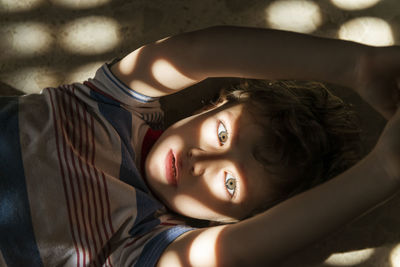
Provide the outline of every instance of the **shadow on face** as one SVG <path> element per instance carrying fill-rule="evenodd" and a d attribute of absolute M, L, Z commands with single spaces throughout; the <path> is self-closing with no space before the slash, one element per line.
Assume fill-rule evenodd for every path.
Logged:
<path fill-rule="evenodd" d="M 171 209 L 180 214 L 194 218 L 228 222 L 236 221 L 249 216 L 250 212 L 273 197 L 273 191 L 264 168 L 252 155 L 253 148 L 262 135 L 260 127 L 254 123 L 242 104 L 226 104 L 205 112 L 189 117 L 177 122 L 167 129 L 156 143 L 150 152 L 146 164 L 146 171 L 148 183 L 157 196 Z M 168 171 L 174 174 L 168 164 L 177 166 L 176 185 L 168 183 Z M 222 144 L 219 138 L 219 132 L 221 128 L 227 131 L 227 140 Z M 231 183 L 228 188 L 227 181 Z"/>

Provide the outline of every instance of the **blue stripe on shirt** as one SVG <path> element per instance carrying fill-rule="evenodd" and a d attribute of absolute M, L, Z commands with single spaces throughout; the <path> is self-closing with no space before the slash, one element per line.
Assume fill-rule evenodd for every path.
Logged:
<path fill-rule="evenodd" d="M 135 155 L 131 142 L 132 120 L 132 114 L 121 107 L 119 103 L 95 91 L 91 90 L 91 95 L 98 103 L 98 107 L 101 113 L 113 127 L 117 132 L 121 140 L 121 153 L 120 180 L 132 186 L 145 192 L 148 192 L 148 190 L 143 180 L 142 180 L 138 170 L 134 163 Z"/>
<path fill-rule="evenodd" d="M 157 262 L 161 255 L 169 244 L 175 240 L 179 236 L 188 231 L 193 230 L 193 228 L 184 227 L 180 226 L 175 226 L 160 233 L 156 236 L 151 239 L 144 247 L 142 252 L 139 257 L 138 261 L 136 262 L 135 267 L 154 266 Z"/>
<path fill-rule="evenodd" d="M 35 238 L 32 223 L 28 196 L 22 160 L 19 136 L 18 103 L 18 98 L 14 97 L 0 97 L 0 249 L 7 266 L 43 266 Z"/>
<path fill-rule="evenodd" d="M 101 113 L 114 128 L 118 133 L 121 139 L 121 156 L 122 160 L 120 170 L 120 180 L 140 190 L 136 190 L 136 199 L 137 213 L 134 224 L 134 225 L 129 233 L 133 236 L 144 234 L 154 227 L 159 224 L 159 220 L 152 215 L 163 206 L 153 198 L 148 195 L 149 191 L 146 186 L 134 163 L 134 152 L 131 143 L 132 115 L 126 110 L 120 107 L 119 103 L 97 92 L 92 90 L 90 95 L 97 100 L 99 109 Z"/>
<path fill-rule="evenodd" d="M 137 236 L 142 235 L 148 232 L 160 223 L 159 219 L 154 217 L 155 212 L 163 206 L 153 198 L 147 194 L 137 190 L 136 193 L 136 199 L 137 213 L 134 224 L 129 233 L 133 237 Z"/>

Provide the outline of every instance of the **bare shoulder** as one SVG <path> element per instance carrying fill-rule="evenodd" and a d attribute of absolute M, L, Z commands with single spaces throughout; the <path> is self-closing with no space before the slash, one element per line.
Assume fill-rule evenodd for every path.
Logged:
<path fill-rule="evenodd" d="M 182 235 L 169 245 L 160 258 L 157 265 L 158 267 L 171 266 L 234 266 L 229 264 L 228 259 L 224 257 L 222 248 L 223 248 L 225 242 L 223 237 L 228 225 L 224 225 L 222 226 L 218 226 L 199 229 L 187 232 Z"/>
<path fill-rule="evenodd" d="M 198 78 L 194 77 L 192 69 L 195 61 L 194 43 L 190 34 L 186 34 L 165 38 L 159 41 L 145 45 L 135 50 L 126 56 L 120 61 L 112 66 L 111 70 L 115 76 L 131 88 L 138 92 L 148 96 L 157 97 L 171 94 L 188 87 L 202 80 Z"/>

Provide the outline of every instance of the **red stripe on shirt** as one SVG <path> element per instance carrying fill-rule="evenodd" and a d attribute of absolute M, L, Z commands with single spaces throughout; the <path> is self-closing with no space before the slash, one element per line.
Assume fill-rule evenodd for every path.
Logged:
<path fill-rule="evenodd" d="M 105 210 L 106 215 L 103 214 L 104 210 L 103 201 L 102 197 L 100 200 L 101 210 L 101 214 L 103 225 L 103 230 L 108 241 L 110 240 L 115 231 L 114 230 L 111 217 L 110 207 L 110 203 L 108 189 L 104 173 L 101 170 L 99 176 L 97 169 L 95 169 L 96 180 L 98 181 L 98 187 L 100 193 L 100 185 L 99 178 L 101 177 L 102 182 L 104 190 L 105 204 L 106 212 Z M 88 81 L 83 83 L 93 90 L 119 103 L 121 102 L 114 98 L 110 95 L 104 92 Z M 111 251 L 110 243 L 107 241 L 106 248 L 107 252 Z M 95 147 L 93 147 L 93 151 L 92 164 L 94 167 L 94 153 Z M 112 266 L 110 260 L 110 256 L 107 259 L 109 265 Z M 106 223 L 108 219 L 108 230 Z M 103 217 L 107 215 L 107 218 Z"/>
<path fill-rule="evenodd" d="M 92 143 L 92 147 L 91 164 L 93 167 L 93 171 L 95 175 L 95 179 L 97 183 L 97 187 L 100 203 L 100 209 L 101 213 L 100 214 L 100 218 L 106 242 L 104 244 L 102 240 L 102 245 L 105 245 L 102 250 L 105 255 L 108 255 L 109 249 L 110 251 L 109 244 L 109 239 L 110 239 L 106 229 L 105 223 L 104 208 L 102 195 L 101 191 L 101 187 L 100 180 L 97 168 L 95 166 L 95 162 L 94 164 L 96 145 L 95 147 L 94 132 L 94 121 L 93 116 L 90 116 L 91 124 Z"/>
<path fill-rule="evenodd" d="M 95 157 L 89 155 L 90 144 L 92 144 L 92 148 L 94 145 L 94 133 L 90 129 L 94 128 L 89 125 L 89 119 L 90 117 L 93 125 L 93 120 L 87 110 L 87 106 L 88 105 L 84 104 L 84 120 L 86 139 L 85 154 L 84 159 L 85 157 L 85 164 L 89 179 L 90 183 L 90 187 L 92 192 L 92 198 L 94 206 L 92 210 L 93 212 L 96 229 L 96 235 L 93 235 L 94 243 L 97 244 L 96 240 L 96 236 L 99 242 L 99 248 L 96 244 L 96 253 L 100 253 L 100 259 L 104 259 L 106 257 L 101 253 L 103 253 L 102 249 L 101 249 L 104 243 L 101 233 L 98 221 L 99 221 L 98 216 L 98 204 L 96 198 L 96 193 L 99 194 L 99 192 L 95 190 L 95 186 L 94 184 L 95 180 L 94 176 L 93 171 L 94 166 L 90 164 L 89 157 Z M 90 137 L 89 135 L 90 132 Z M 91 137 L 91 142 L 90 140 Z"/>
<path fill-rule="evenodd" d="M 85 163 L 90 177 L 92 191 L 94 192 L 93 197 L 95 204 L 95 219 L 97 231 L 97 235 L 100 240 L 100 254 L 101 262 L 108 261 L 109 265 L 111 265 L 109 258 L 107 256 L 111 250 L 110 248 L 109 241 L 111 238 L 106 229 L 105 223 L 106 219 L 104 214 L 103 199 L 103 194 L 101 188 L 100 177 L 99 179 L 98 171 L 94 163 L 95 157 L 95 147 L 96 143 L 94 137 L 94 120 L 92 116 L 87 111 L 87 107 L 85 104 L 85 116 L 86 136 L 87 140 L 86 144 L 92 144 L 92 148 L 90 158 L 89 157 L 88 147 L 86 147 Z M 97 193 L 100 204 L 98 206 L 96 200 L 95 193 Z M 90 127 L 91 139 L 91 142 L 89 142 L 88 132 Z M 97 208 L 100 208 L 100 213 L 99 211 L 100 218 L 98 218 Z M 90 126 L 88 124 L 87 115 L 89 116 L 90 122 Z M 101 221 L 102 227 L 98 224 L 99 220 Z M 105 240 L 103 242 L 103 233 L 104 233 Z M 107 191 L 107 199 L 108 197 L 108 189 Z M 104 230 L 102 234 L 101 228 Z M 103 180 L 103 185 L 105 182 Z M 93 180 L 95 183 L 94 185 Z"/>
<path fill-rule="evenodd" d="M 76 139 L 80 139 L 80 133 L 77 133 L 75 125 L 75 118 L 79 120 L 73 110 L 73 104 L 74 98 L 71 93 L 72 92 L 67 91 L 65 96 L 68 96 L 69 102 L 69 113 L 70 113 L 69 117 L 71 121 L 71 134 L 72 138 L 71 143 L 69 146 L 69 150 L 72 164 L 72 168 L 74 172 L 75 181 L 78 189 L 78 195 L 80 204 L 77 208 L 80 206 L 80 210 L 81 218 L 83 222 L 83 236 L 85 240 L 86 244 L 83 248 L 88 248 L 89 252 L 88 259 L 91 263 L 91 255 L 90 244 L 88 238 L 88 230 L 87 232 L 88 227 L 85 219 L 84 212 L 84 207 L 87 203 L 83 201 L 83 197 L 81 185 L 82 181 L 84 177 L 81 178 L 78 172 L 76 164 L 76 160 L 80 161 L 78 156 L 77 160 L 75 155 L 74 150 L 76 146 Z M 85 252 L 83 260 L 84 265 L 86 265 L 86 254 Z M 70 89 L 72 88 L 67 88 Z"/>
<path fill-rule="evenodd" d="M 82 248 L 84 247 L 82 240 L 81 229 L 80 225 L 81 225 L 77 209 L 78 206 L 77 203 L 75 190 L 72 177 L 71 163 L 68 159 L 67 152 L 66 143 L 69 127 L 71 131 L 72 129 L 68 122 L 66 112 L 67 108 L 65 107 L 67 106 L 65 97 L 61 95 L 58 99 L 58 106 L 60 107 L 59 111 L 59 115 L 61 120 L 62 131 L 63 135 L 62 134 L 62 139 L 64 158 L 65 165 L 67 166 L 67 171 L 69 183 L 71 191 L 73 207 L 73 211 L 75 216 L 76 222 L 77 233 L 78 235 L 79 247 Z M 82 249 L 83 265 L 85 264 L 86 255 L 84 249 Z M 79 255 L 78 253 L 77 267 L 81 266 L 80 265 Z M 61 106 L 63 108 L 65 119 L 63 118 L 61 110 Z"/>
<path fill-rule="evenodd" d="M 108 241 L 112 238 L 111 237 L 114 233 L 114 231 L 111 218 L 110 207 L 110 203 L 109 198 L 108 189 L 104 173 L 102 172 L 101 171 L 103 183 L 105 193 L 106 201 L 105 199 L 106 205 L 106 207 L 107 211 L 106 211 L 108 219 L 108 223 L 111 233 L 110 237 L 108 237 Z M 110 253 L 111 250 L 110 243 L 111 242 L 107 242 L 107 248 Z M 108 256 L 108 262 L 111 267 L 112 267 L 112 265 L 110 261 L 110 259 Z"/>
<path fill-rule="evenodd" d="M 90 225 L 88 215 L 87 213 L 85 217 L 85 207 L 86 205 L 88 210 L 90 207 L 90 203 L 88 200 L 88 193 L 86 179 L 83 172 L 81 159 L 80 159 L 82 147 L 82 131 L 80 123 L 80 117 L 78 101 L 75 95 L 75 87 L 70 87 L 68 93 L 70 100 L 70 107 L 73 131 L 72 142 L 74 149 L 78 148 L 78 156 L 75 155 L 75 160 L 72 160 L 77 182 L 78 186 L 79 195 L 81 204 L 80 210 L 81 216 L 83 220 L 84 226 L 84 233 L 87 249 L 88 247 L 88 262 L 91 263 L 92 261 L 92 247 L 88 235 Z M 71 159 L 74 155 L 73 150 L 70 146 Z M 80 173 L 76 166 L 75 161 L 78 161 Z M 75 105 L 75 113 L 73 113 L 73 102 Z M 86 201 L 82 200 L 85 193 Z M 75 117 L 78 124 L 76 127 L 75 121 Z M 83 189 L 86 191 L 83 193 Z"/>
<path fill-rule="evenodd" d="M 86 200 L 86 211 L 81 214 L 86 213 L 90 233 L 88 234 L 92 237 L 94 237 L 93 226 L 93 222 L 90 210 L 92 209 L 89 197 L 89 193 L 88 186 L 87 182 L 88 176 L 84 171 L 82 161 L 79 157 L 78 159 L 80 171 L 82 175 L 84 185 Z M 80 110 L 82 107 L 82 118 L 84 114 L 84 108 L 75 94 L 75 88 L 73 88 L 72 93 L 74 97 L 76 112 L 78 120 L 78 131 L 80 136 L 79 141 L 78 152 L 79 156 L 83 156 L 83 139 L 85 135 L 82 128 L 81 121 L 81 114 Z M 92 253 L 92 249 L 95 256 L 97 252 L 97 246 L 95 238 L 93 241 L 93 248 L 89 245 L 89 263 L 91 263 Z M 96 261 L 96 257 L 92 260 Z M 85 144 L 88 145 L 86 140 Z M 90 244 L 90 240 L 89 242 L 88 244 Z"/>
<path fill-rule="evenodd" d="M 61 174 L 64 192 L 67 207 L 68 217 L 71 234 L 73 240 L 75 251 L 77 255 L 77 259 L 79 263 L 79 251 L 76 240 L 75 235 L 74 229 L 72 221 L 70 202 L 67 190 L 65 173 L 64 168 L 62 162 L 60 148 L 61 150 L 61 146 L 59 140 L 58 132 L 57 128 L 58 122 L 56 118 L 56 114 L 54 102 L 53 98 L 53 94 L 51 90 L 49 90 L 50 98 L 52 109 L 54 124 L 55 136 L 56 138 L 57 156 L 60 167 Z"/>
<path fill-rule="evenodd" d="M 134 244 L 137 240 L 139 240 L 141 236 L 137 236 L 139 237 L 136 237 L 130 242 L 125 245 L 124 248 L 125 249 L 130 246 Z"/>

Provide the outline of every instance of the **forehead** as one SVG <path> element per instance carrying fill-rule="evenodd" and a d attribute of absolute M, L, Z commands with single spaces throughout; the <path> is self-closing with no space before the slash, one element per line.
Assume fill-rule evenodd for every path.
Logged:
<path fill-rule="evenodd" d="M 196 115 L 197 119 L 191 120 L 197 125 L 209 125 L 200 133 L 205 135 L 201 138 L 207 139 L 214 130 L 207 127 L 215 124 L 211 123 L 202 124 L 206 121 L 222 120 L 226 124 L 230 141 L 223 147 L 228 150 L 226 154 L 230 161 L 233 158 L 235 167 L 234 170 L 240 181 L 240 191 L 234 210 L 235 217 L 247 217 L 254 209 L 258 208 L 265 203 L 274 199 L 274 191 L 269 178 L 269 175 L 261 162 L 254 157 L 254 150 L 263 142 L 264 136 L 263 129 L 261 126 L 262 120 L 255 119 L 256 114 L 250 113 L 244 103 L 227 103 Z M 197 129 L 197 126 L 188 124 L 190 129 Z M 186 135 L 185 138 L 190 138 Z"/>
<path fill-rule="evenodd" d="M 255 120 L 253 114 L 246 110 L 246 106 L 244 106 L 241 116 L 238 119 L 233 133 L 234 142 L 238 151 L 241 155 L 240 159 L 240 167 L 242 170 L 242 174 L 246 183 L 245 187 L 246 193 L 246 207 L 249 209 L 253 209 L 268 201 L 273 201 L 276 193 L 271 181 L 271 174 L 267 173 L 265 166 L 260 161 L 255 158 L 255 151 L 260 148 L 261 144 L 265 144 L 269 140 L 264 140 L 267 136 L 264 132 L 263 127 L 259 124 L 264 123 L 269 123 L 265 120 Z"/>
<path fill-rule="evenodd" d="M 240 177 L 237 177 L 242 180 L 243 187 L 241 191 L 243 197 L 242 206 L 244 212 L 255 209 L 267 202 L 275 200 L 276 191 L 273 186 L 271 180 L 271 174 L 269 174 L 263 164 L 255 158 L 254 151 L 260 148 L 261 144 L 266 144 L 268 141 L 263 129 L 260 123 L 269 123 L 266 119 L 255 118 L 256 114 L 249 112 L 245 104 L 227 104 L 226 107 L 222 107 L 217 112 L 221 114 L 226 113 L 225 117 L 229 118 L 231 125 L 231 133 L 228 135 L 232 138 L 231 142 L 230 151 L 234 154 L 236 159 Z"/>

